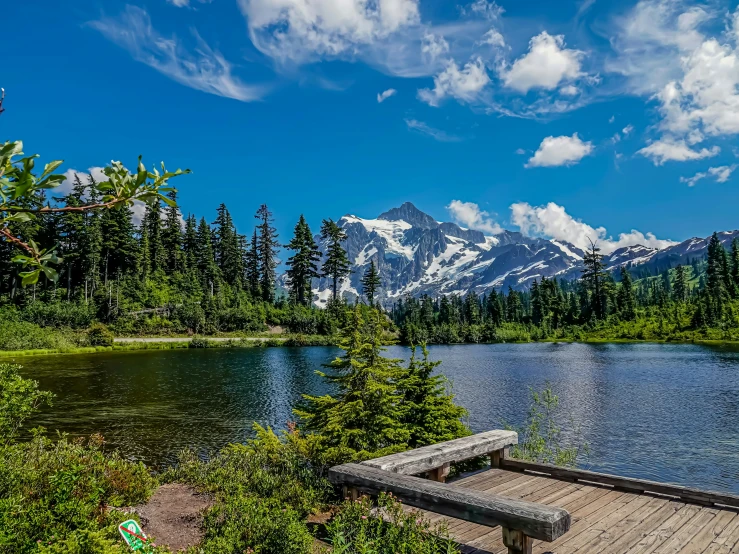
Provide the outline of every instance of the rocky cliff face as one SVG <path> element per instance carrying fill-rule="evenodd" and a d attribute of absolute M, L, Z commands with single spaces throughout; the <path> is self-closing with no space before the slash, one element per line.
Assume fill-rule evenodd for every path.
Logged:
<path fill-rule="evenodd" d="M 491 236 L 447 222 L 438 222 L 409 202 L 380 214 L 376 219 L 366 219 L 351 215 L 343 216 L 338 223 L 347 233 L 346 249 L 354 271 L 342 286 L 341 292 L 352 301 L 361 291 L 361 279 L 372 260 L 382 276 L 380 298 L 385 304 L 407 294 L 414 296 L 452 294 L 465 295 L 472 291 L 481 294 L 510 287 L 517 290 L 527 290 L 534 279 L 553 278 L 575 279 L 580 276 L 584 251 L 567 242 L 528 237 L 517 232 L 507 231 Z M 618 249 L 603 258 L 608 269 L 614 270 L 623 265 L 664 269 L 704 255 L 708 239 L 695 238 L 661 250 L 638 245 Z M 330 297 L 329 280 L 321 279 L 314 283 L 315 302 L 324 306 Z M 728 246 L 739 231 L 720 233 L 721 240 Z M 324 252 L 325 245 L 319 243 Z"/>

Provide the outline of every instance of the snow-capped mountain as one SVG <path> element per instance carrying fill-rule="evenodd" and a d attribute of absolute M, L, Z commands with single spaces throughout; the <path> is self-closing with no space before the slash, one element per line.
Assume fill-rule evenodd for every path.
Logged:
<path fill-rule="evenodd" d="M 572 244 L 562 241 L 528 237 L 517 232 L 507 231 L 491 236 L 447 222 L 439 222 L 407 202 L 382 214 L 375 219 L 366 219 L 347 214 L 337 222 L 347 233 L 346 249 L 354 271 L 342 284 L 341 293 L 352 301 L 361 291 L 361 279 L 372 260 L 379 270 L 382 283 L 380 297 L 385 304 L 408 294 L 414 296 L 452 294 L 465 295 L 472 291 L 480 294 L 511 287 L 518 290 L 528 289 L 534 279 L 551 278 L 575 279 L 580 277 L 584 252 Z M 660 250 L 640 245 L 621 248 L 604 257 L 605 266 L 612 271 L 623 265 L 628 267 L 643 265 L 662 269 L 686 262 L 689 258 L 704 255 L 708 239 L 695 238 Z M 314 282 L 314 300 L 319 305 L 325 305 L 331 294 L 329 280 L 321 279 Z M 739 231 L 720 233 L 721 240 L 728 246 Z M 325 244 L 318 243 L 325 253 Z"/>

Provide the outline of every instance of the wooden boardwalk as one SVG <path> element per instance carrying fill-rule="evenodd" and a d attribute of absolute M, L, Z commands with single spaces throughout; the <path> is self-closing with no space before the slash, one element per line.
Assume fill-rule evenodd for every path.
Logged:
<path fill-rule="evenodd" d="M 577 483 L 501 469 L 491 469 L 453 482 L 455 486 L 562 508 L 571 513 L 572 523 L 570 530 L 552 543 L 534 541 L 533 554 L 650 554 L 720 554 L 739 553 L 739 511 L 731 508 L 709 507 L 657 495 L 622 492 L 605 486 Z M 423 512 L 432 522 L 446 521 L 451 536 L 462 546 L 462 552 L 469 554 L 504 554 L 509 552 L 503 543 L 500 526 L 493 528 L 428 512 Z"/>

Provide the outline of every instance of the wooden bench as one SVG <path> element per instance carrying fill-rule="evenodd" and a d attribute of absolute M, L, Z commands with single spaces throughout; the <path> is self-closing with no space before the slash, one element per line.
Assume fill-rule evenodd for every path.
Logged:
<path fill-rule="evenodd" d="M 329 480 L 344 490 L 345 496 L 357 497 L 361 494 L 376 495 L 382 492 L 389 492 L 411 506 L 486 526 L 501 526 L 504 543 L 510 554 L 531 554 L 534 539 L 551 542 L 567 532 L 570 526 L 570 514 L 562 509 L 471 490 L 444 483 L 450 464 L 487 454 L 496 468 L 506 456 L 506 448 L 518 443 L 516 432 L 496 430 L 367 461 L 360 464 L 346 464 L 329 469 Z M 421 479 L 412 475 L 426 473 L 431 479 Z"/>

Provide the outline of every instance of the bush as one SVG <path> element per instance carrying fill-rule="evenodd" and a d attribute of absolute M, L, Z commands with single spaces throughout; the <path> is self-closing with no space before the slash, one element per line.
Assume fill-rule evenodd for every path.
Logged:
<path fill-rule="evenodd" d="M 38 391 L 38 382 L 21 377 L 19 372 L 22 366 L 13 364 L 0 363 L 0 445 L 6 445 L 15 439 L 24 422 L 36 412 L 42 405 L 50 403 L 52 396 L 50 392 Z"/>
<path fill-rule="evenodd" d="M 98 323 L 93 325 L 86 335 L 90 346 L 112 346 L 114 342 L 114 337 L 113 335 L 104 324 Z"/>
<path fill-rule="evenodd" d="M 459 552 L 457 546 L 448 536 L 446 529 L 442 526 L 433 526 L 417 512 L 405 512 L 399 503 L 391 495 L 381 494 L 378 499 L 378 506 L 383 512 L 383 519 L 374 511 L 372 501 L 365 497 L 357 501 L 344 503 L 336 517 L 327 525 L 329 539 L 332 545 L 332 554 L 362 554 L 370 552 L 374 554 L 450 554 Z"/>
<path fill-rule="evenodd" d="M 146 501 L 153 490 L 155 482 L 142 463 L 132 463 L 123 459 L 116 453 L 104 453 L 102 436 L 94 436 L 87 440 L 70 441 L 64 437 L 55 442 L 37 434 L 31 442 L 6 445 L 0 453 L 0 552 L 24 553 L 34 551 L 40 540 L 47 552 L 101 552 L 94 546 L 104 543 L 104 537 L 115 538 L 117 524 L 124 516 L 111 510 L 107 506 L 130 506 Z"/>
<path fill-rule="evenodd" d="M 53 349 L 63 350 L 77 347 L 83 342 L 81 336 L 70 329 L 66 328 L 56 329 L 42 328 L 33 323 L 22 321 L 0 321 L 0 350 L 20 350 Z"/>
<path fill-rule="evenodd" d="M 217 345 L 212 341 L 202 337 L 195 337 L 190 340 L 188 348 L 213 348 Z"/>
<path fill-rule="evenodd" d="M 43 327 L 70 327 L 76 329 L 83 329 L 89 327 L 95 319 L 96 311 L 96 307 L 94 303 L 57 301 L 48 303 L 37 301 L 29 304 L 24 307 L 21 312 L 23 319 Z"/>

